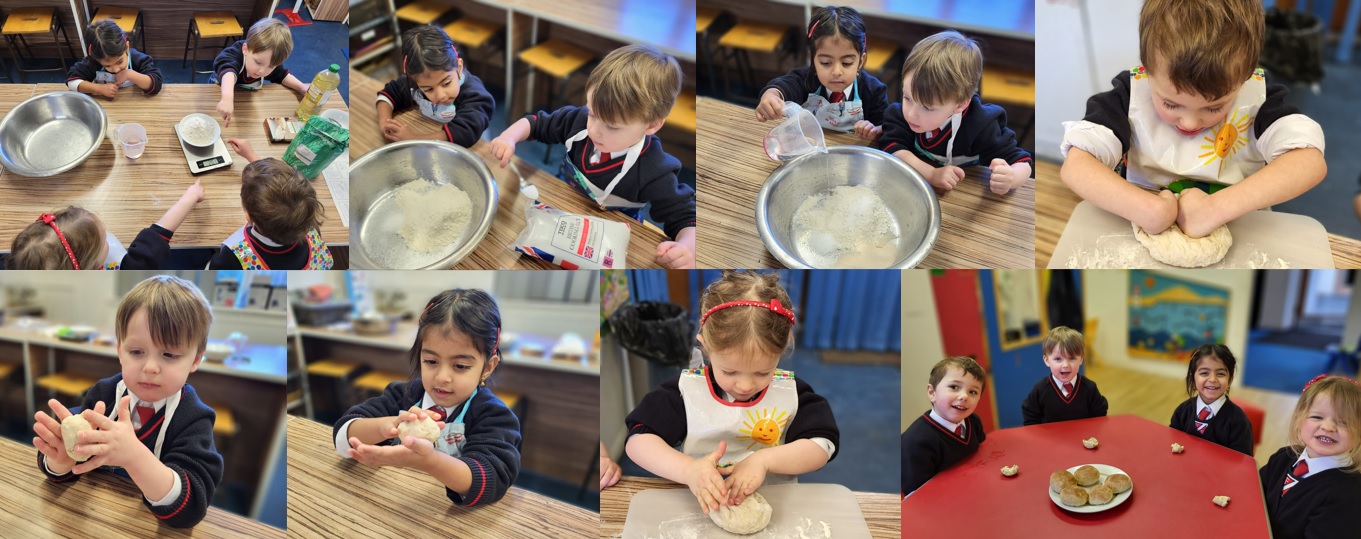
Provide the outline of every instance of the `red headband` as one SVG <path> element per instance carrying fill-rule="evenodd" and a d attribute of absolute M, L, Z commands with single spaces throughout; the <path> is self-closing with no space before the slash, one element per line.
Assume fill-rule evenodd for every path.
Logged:
<path fill-rule="evenodd" d="M 715 306 L 707 310 L 701 317 L 700 326 L 702 327 L 709 316 L 715 312 L 726 308 L 739 306 L 758 307 L 765 308 L 788 319 L 792 325 L 796 323 L 795 314 L 790 310 L 782 306 L 778 299 L 771 299 L 769 303 L 745 300 L 727 302 Z"/>
<path fill-rule="evenodd" d="M 79 270 L 80 266 L 70 246 L 56 222 L 56 217 L 52 214 L 48 213 L 44 213 L 36 221 L 40 221 L 47 224 L 55 231 L 75 269 Z"/>
<path fill-rule="evenodd" d="M 1316 377 L 1309 382 L 1304 386 L 1304 391 L 1307 391 L 1313 384 L 1331 376 L 1324 374 Z M 1336 378 L 1340 378 L 1356 386 L 1361 387 L 1361 384 L 1358 384 L 1358 382 L 1352 379 L 1340 376 Z"/>

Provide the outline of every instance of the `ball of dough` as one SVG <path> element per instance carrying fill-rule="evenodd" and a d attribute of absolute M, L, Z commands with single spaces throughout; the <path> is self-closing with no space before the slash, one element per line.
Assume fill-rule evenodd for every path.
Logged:
<path fill-rule="evenodd" d="M 754 534 L 764 529 L 769 524 L 772 514 L 772 508 L 763 496 L 758 493 L 753 493 L 745 498 L 741 504 L 734 506 L 721 506 L 718 510 L 709 512 L 709 516 L 714 523 L 728 532 L 743 535 Z"/>
<path fill-rule="evenodd" d="M 1225 507 L 1229 502 L 1230 498 L 1227 496 L 1215 496 L 1212 500 L 1215 504 L 1221 507 Z"/>
<path fill-rule="evenodd" d="M 1172 443 L 1171 446 L 1172 452 L 1179 454 L 1184 451 L 1184 446 L 1176 443 Z"/>
<path fill-rule="evenodd" d="M 1155 235 L 1148 234 L 1136 224 L 1131 223 L 1135 238 L 1146 248 L 1154 259 L 1165 264 L 1181 267 L 1192 268 L 1208 266 L 1216 263 L 1224 258 L 1232 244 L 1232 237 L 1227 225 L 1222 225 L 1205 237 L 1195 238 L 1185 235 L 1176 223 L 1163 232 Z"/>
<path fill-rule="evenodd" d="M 1105 480 L 1104 485 L 1110 487 L 1114 493 L 1118 494 L 1126 491 L 1132 488 L 1132 481 L 1126 474 L 1113 474 Z"/>
<path fill-rule="evenodd" d="M 1100 479 L 1099 471 L 1091 465 L 1085 465 L 1078 468 L 1073 474 L 1078 484 L 1082 486 L 1090 486 L 1096 484 Z"/>
<path fill-rule="evenodd" d="M 1088 494 L 1085 489 L 1075 486 L 1071 486 L 1063 489 L 1060 495 L 1060 501 L 1065 505 L 1076 507 L 1085 506 L 1088 502 Z"/>
<path fill-rule="evenodd" d="M 1087 439 L 1082 442 L 1084 446 L 1088 449 L 1094 449 L 1099 446 L 1098 440 L 1094 437 Z"/>
<path fill-rule="evenodd" d="M 1113 498 L 1115 494 L 1109 487 L 1102 485 L 1098 485 L 1090 490 L 1088 494 L 1089 498 L 1089 503 L 1093 505 L 1102 505 L 1110 502 Z"/>
<path fill-rule="evenodd" d="M 1014 476 L 1018 473 L 1019 467 L 1018 465 L 1013 465 L 1009 467 L 1001 467 L 1001 473 L 1005 476 L 1010 477 Z"/>
<path fill-rule="evenodd" d="M 439 438 L 440 431 L 436 422 L 428 417 L 414 421 L 407 421 L 401 422 L 398 426 L 398 435 L 400 439 L 410 436 L 428 440 L 432 443 L 436 443 Z"/>
<path fill-rule="evenodd" d="M 80 455 L 74 452 L 74 446 L 79 443 L 78 434 L 83 431 L 90 430 L 94 430 L 91 424 L 79 414 L 75 414 L 63 419 L 61 427 L 61 432 L 66 451 L 69 456 L 77 462 L 83 462 L 92 457 L 89 455 Z"/>
<path fill-rule="evenodd" d="M 1050 487 L 1053 492 L 1060 493 L 1065 488 L 1071 486 L 1076 486 L 1077 482 L 1072 473 L 1065 470 L 1060 470 L 1052 473 L 1050 479 Z"/>

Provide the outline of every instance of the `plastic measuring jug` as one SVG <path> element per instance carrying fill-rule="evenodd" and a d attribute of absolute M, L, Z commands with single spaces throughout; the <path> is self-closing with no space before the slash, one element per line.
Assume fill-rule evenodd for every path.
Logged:
<path fill-rule="evenodd" d="M 786 102 L 784 106 L 785 120 L 773 128 L 765 138 L 763 144 L 767 155 L 774 160 L 791 160 L 799 156 L 815 151 L 823 153 L 827 152 L 825 141 L 821 127 L 812 113 L 793 102 Z"/>
<path fill-rule="evenodd" d="M 147 139 L 145 128 L 138 124 L 133 123 L 121 125 L 116 131 L 116 135 L 121 145 L 126 156 L 131 159 L 137 159 L 143 154 Z"/>

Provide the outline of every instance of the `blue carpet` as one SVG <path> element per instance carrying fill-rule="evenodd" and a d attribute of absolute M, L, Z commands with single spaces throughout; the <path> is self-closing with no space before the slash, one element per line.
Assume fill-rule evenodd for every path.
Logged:
<path fill-rule="evenodd" d="M 1246 385 L 1269 390 L 1282 391 L 1289 393 L 1299 393 L 1306 383 L 1316 376 L 1323 373 L 1328 363 L 1328 355 L 1326 351 L 1301 348 L 1265 343 L 1258 341 L 1249 341 L 1243 360 L 1246 366 L 1243 380 Z"/>
<path fill-rule="evenodd" d="M 577 493 L 582 492 L 579 484 L 572 484 L 559 479 L 541 475 L 527 470 L 522 469 L 515 482 L 514 486 L 532 491 L 542 495 L 598 513 L 600 504 L 599 492 L 588 487 L 580 499 Z M 592 477 L 589 481 L 597 481 L 597 477 Z"/>
<path fill-rule="evenodd" d="M 1361 174 L 1361 153 L 1353 150 L 1361 146 L 1361 113 L 1337 114 L 1343 110 L 1354 110 L 1358 88 L 1361 84 L 1361 64 L 1355 63 L 1344 65 L 1329 61 L 1325 66 L 1325 75 L 1319 95 L 1315 95 L 1306 87 L 1291 84 L 1287 101 L 1321 125 L 1326 138 L 1325 160 L 1328 167 L 1327 176 L 1319 185 L 1299 197 L 1274 207 L 1278 211 L 1307 215 L 1320 221 L 1328 232 L 1352 238 L 1361 238 L 1361 224 L 1353 208 L 1353 197 L 1358 193 L 1358 178 Z M 1333 58 L 1330 52 L 1326 58 Z"/>

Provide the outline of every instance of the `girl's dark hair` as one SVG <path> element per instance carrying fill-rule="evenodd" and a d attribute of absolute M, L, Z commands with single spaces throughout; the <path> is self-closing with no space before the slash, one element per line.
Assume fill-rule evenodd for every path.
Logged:
<path fill-rule="evenodd" d="M 429 24 L 409 29 L 403 36 L 403 59 L 402 72 L 411 76 L 429 71 L 452 71 L 458 68 L 458 53 L 453 42 L 441 28 Z"/>
<path fill-rule="evenodd" d="M 115 22 L 105 19 L 90 24 L 86 30 L 89 37 L 90 55 L 97 59 L 106 59 L 120 56 L 126 52 L 128 48 L 126 35 L 123 31 Z"/>
<path fill-rule="evenodd" d="M 499 339 L 501 328 L 499 309 L 494 299 L 484 291 L 475 289 L 451 289 L 440 293 L 430 300 L 418 318 L 417 337 L 409 353 L 412 380 L 419 377 L 422 345 L 428 330 L 440 331 L 446 335 L 454 331 L 468 336 L 476 350 L 483 355 L 484 362 L 499 354 Z"/>
<path fill-rule="evenodd" d="M 1196 395 L 1195 384 L 1195 375 L 1200 359 L 1207 357 L 1212 357 L 1221 361 L 1227 368 L 1231 382 L 1235 374 L 1236 366 L 1236 359 L 1230 350 L 1222 344 L 1206 344 L 1197 348 L 1192 352 L 1188 367 L 1186 379 L 1188 396 Z"/>
<path fill-rule="evenodd" d="M 865 26 L 859 13 L 855 9 L 847 7 L 827 6 L 813 10 L 808 33 L 806 34 L 810 60 L 815 58 L 818 45 L 824 38 L 841 37 L 849 41 L 859 54 L 864 55 L 867 50 L 867 40 Z"/>

